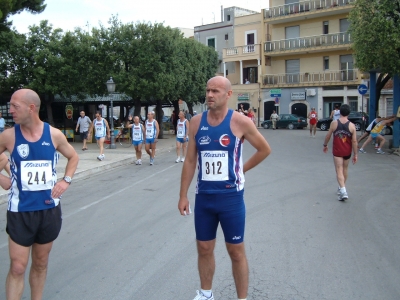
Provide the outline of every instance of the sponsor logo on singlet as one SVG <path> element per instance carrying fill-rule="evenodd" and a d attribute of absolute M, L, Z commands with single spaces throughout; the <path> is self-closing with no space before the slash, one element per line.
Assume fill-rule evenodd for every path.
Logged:
<path fill-rule="evenodd" d="M 226 157 L 226 154 L 224 153 L 216 153 L 204 152 L 203 157 Z"/>
<path fill-rule="evenodd" d="M 208 127 L 202 126 L 200 130 L 208 130 Z"/>
<path fill-rule="evenodd" d="M 202 136 L 204 137 L 200 137 L 198 141 L 200 145 L 203 145 L 210 144 L 211 140 L 208 136 Z"/>
<path fill-rule="evenodd" d="M 28 157 L 29 153 L 29 146 L 26 144 L 22 144 L 18 146 L 17 147 L 17 151 L 20 156 L 20 157 L 24 159 Z"/>
<path fill-rule="evenodd" d="M 43 141 L 42 145 L 46 146 L 50 146 L 50 143 Z"/>
<path fill-rule="evenodd" d="M 50 165 L 50 163 L 35 163 L 30 162 L 26 163 L 23 167 L 28 168 L 45 167 L 49 167 Z"/>
<path fill-rule="evenodd" d="M 219 141 L 220 145 L 224 147 L 227 147 L 230 143 L 230 139 L 229 135 L 225 134 L 224 134 L 220 137 Z"/>

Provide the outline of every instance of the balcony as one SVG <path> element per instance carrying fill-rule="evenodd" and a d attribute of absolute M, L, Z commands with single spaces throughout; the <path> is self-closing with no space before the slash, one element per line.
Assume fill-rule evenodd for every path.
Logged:
<path fill-rule="evenodd" d="M 358 69 L 350 69 L 346 70 L 329 70 L 321 72 L 288 74 L 290 73 L 278 74 L 267 74 L 262 76 L 262 83 L 264 87 L 278 87 L 301 86 L 321 86 L 336 85 L 357 84 L 361 79 L 361 74 Z"/>
<path fill-rule="evenodd" d="M 261 59 L 260 54 L 261 50 L 261 45 L 259 44 L 253 44 L 255 45 L 236 46 L 238 47 L 224 48 L 223 51 L 223 60 L 224 62 L 228 62 L 244 60 L 251 60 L 255 59 L 256 60 Z"/>
<path fill-rule="evenodd" d="M 282 5 L 269 8 L 264 10 L 264 20 L 269 23 L 274 24 L 303 20 L 307 18 L 328 16 L 333 15 L 340 13 L 348 13 L 351 9 L 353 4 L 355 4 L 356 0 L 309 0 L 307 1 L 300 1 L 296 3 Z"/>
<path fill-rule="evenodd" d="M 264 47 L 264 52 L 271 56 L 276 56 L 284 54 L 301 53 L 305 53 L 320 52 L 330 50 L 340 50 L 347 49 L 349 44 L 351 43 L 351 36 L 349 32 L 341 32 L 339 33 L 329 34 L 306 37 L 265 42 Z"/>

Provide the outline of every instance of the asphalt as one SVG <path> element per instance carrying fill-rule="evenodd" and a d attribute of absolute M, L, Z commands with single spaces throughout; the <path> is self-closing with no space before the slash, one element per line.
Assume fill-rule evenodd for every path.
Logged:
<path fill-rule="evenodd" d="M 133 146 L 128 147 L 124 147 L 117 143 L 116 145 L 116 149 L 104 149 L 105 158 L 102 162 L 96 159 L 99 154 L 99 149 L 96 143 L 87 143 L 88 150 L 84 151 L 82 149 L 82 142 L 70 142 L 78 154 L 80 158 L 77 169 L 73 177 L 73 181 L 85 178 L 93 174 L 106 170 L 133 163 L 135 159 L 135 151 Z M 157 144 L 156 153 L 161 153 L 167 151 L 175 150 L 176 140 L 175 135 L 164 133 L 164 138 L 158 140 Z M 63 178 L 64 176 L 67 159 L 60 154 L 60 159 L 56 167 L 57 174 L 59 179 Z M 0 205 L 6 202 L 8 198 L 8 191 L 4 190 L 0 186 Z M 148 156 L 142 146 L 143 159 L 148 159 Z"/>

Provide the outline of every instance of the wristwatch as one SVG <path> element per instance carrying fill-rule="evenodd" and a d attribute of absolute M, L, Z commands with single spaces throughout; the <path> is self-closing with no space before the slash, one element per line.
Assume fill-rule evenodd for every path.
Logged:
<path fill-rule="evenodd" d="M 73 179 L 69 176 L 66 176 L 62 179 L 65 179 L 63 180 L 69 184 L 71 184 L 72 180 Z"/>
<path fill-rule="evenodd" d="M 324 147 L 327 147 L 327 144 L 323 144 Z"/>

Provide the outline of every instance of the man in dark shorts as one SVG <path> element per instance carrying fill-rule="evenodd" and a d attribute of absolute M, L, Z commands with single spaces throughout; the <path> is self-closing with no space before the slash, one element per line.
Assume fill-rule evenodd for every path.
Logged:
<path fill-rule="evenodd" d="M 11 188 L 8 203 L 6 231 L 9 235 L 9 253 L 11 262 L 6 281 L 6 299 L 20 299 L 23 293 L 25 272 L 29 261 L 30 253 L 32 260 L 29 278 L 31 290 L 31 299 L 42 299 L 43 291 L 46 278 L 49 255 L 53 242 L 57 237 L 61 228 L 61 213 L 60 198 L 69 186 L 78 164 L 79 157 L 62 132 L 39 119 L 40 98 L 34 91 L 27 89 L 20 89 L 13 94 L 10 101 L 10 112 L 16 125 L 0 135 L 0 154 L 7 150 L 10 154 L 10 165 L 12 180 L 0 174 L 0 185 L 5 189 Z M 57 182 L 56 165 L 59 156 L 58 151 L 68 159 L 63 180 Z"/>
<path fill-rule="evenodd" d="M 85 112 L 83 111 L 80 112 L 80 117 L 78 118 L 76 128 L 76 132 L 78 132 L 78 126 L 80 129 L 80 136 L 83 143 L 82 151 L 87 150 L 88 150 L 86 144 L 88 137 L 88 132 L 92 122 L 88 116 L 85 116 Z"/>
<path fill-rule="evenodd" d="M 246 299 L 248 290 L 248 265 L 245 252 L 244 239 L 245 213 L 244 196 L 244 173 L 261 163 L 270 154 L 271 150 L 267 142 L 249 118 L 228 108 L 228 102 L 232 94 L 231 84 L 229 80 L 221 76 L 210 78 L 207 84 L 206 97 L 207 111 L 192 118 L 190 123 L 188 148 L 182 171 L 181 179 L 180 198 L 178 206 L 181 215 L 190 214 L 190 207 L 187 193 L 195 172 L 197 163 L 199 163 L 196 193 L 195 211 L 194 215 L 198 255 L 198 265 L 201 287 L 194 300 L 213 300 L 212 283 L 215 267 L 214 249 L 216 242 L 216 234 L 219 223 L 223 231 L 227 249 L 231 259 L 237 295 L 238 299 Z M 257 150 L 243 165 L 242 158 L 242 146 L 245 139 Z"/>
<path fill-rule="evenodd" d="M 331 122 L 330 128 L 325 138 L 323 146 L 323 152 L 328 153 L 328 143 L 333 133 L 333 144 L 332 146 L 333 158 L 339 186 L 337 192 L 338 196 L 338 200 L 342 201 L 348 199 L 348 196 L 345 185 L 348 175 L 348 167 L 352 152 L 353 150 L 353 157 L 352 161 L 354 165 L 357 161 L 357 144 L 356 129 L 354 124 L 347 119 L 350 112 L 350 106 L 344 103 L 340 108 L 340 118 Z"/>

